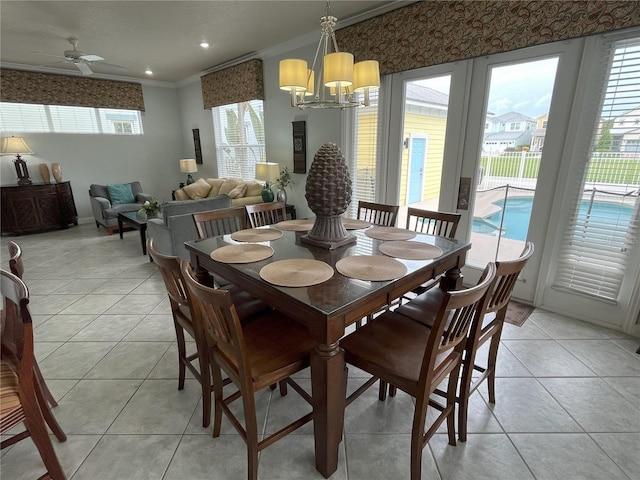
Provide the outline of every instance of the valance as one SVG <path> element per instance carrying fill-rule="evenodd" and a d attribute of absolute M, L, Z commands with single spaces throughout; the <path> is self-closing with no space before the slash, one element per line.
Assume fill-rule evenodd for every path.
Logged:
<path fill-rule="evenodd" d="M 263 66 L 261 59 L 253 59 L 234 66 L 205 75 L 201 79 L 203 102 L 204 109 L 225 105 L 264 98 Z"/>
<path fill-rule="evenodd" d="M 73 106 L 136 110 L 145 111 L 142 85 L 138 83 L 115 81 L 75 76 L 54 74 L 8 69 L 0 69 L 0 101 L 15 103 Z"/>
<path fill-rule="evenodd" d="M 336 31 L 338 43 L 342 50 L 353 53 L 356 61 L 374 58 L 380 62 L 380 74 L 389 74 L 476 57 L 510 51 L 526 47 L 596 34 L 640 25 L 640 9 L 636 1 L 421 1 Z"/>

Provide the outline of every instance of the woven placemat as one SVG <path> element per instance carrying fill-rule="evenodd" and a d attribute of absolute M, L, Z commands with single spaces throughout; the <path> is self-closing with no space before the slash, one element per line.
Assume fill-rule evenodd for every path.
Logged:
<path fill-rule="evenodd" d="M 379 245 L 379 251 L 391 257 L 413 260 L 426 260 L 436 258 L 442 255 L 442 249 L 436 246 L 414 241 L 389 241 Z"/>
<path fill-rule="evenodd" d="M 343 224 L 346 230 L 351 230 L 364 229 L 370 227 L 371 223 L 363 220 L 347 218 L 343 218 Z"/>
<path fill-rule="evenodd" d="M 413 238 L 417 235 L 415 231 L 400 228 L 392 227 L 384 227 L 379 226 L 371 228 L 365 231 L 365 235 L 375 239 L 382 240 L 408 240 Z"/>
<path fill-rule="evenodd" d="M 309 231 L 313 228 L 314 220 L 303 219 L 299 220 L 290 220 L 282 221 L 274 225 L 274 227 L 280 230 L 287 231 Z"/>
<path fill-rule="evenodd" d="M 244 242 L 259 242 L 275 240 L 283 236 L 282 231 L 272 228 L 261 228 L 259 229 L 246 229 L 237 231 L 231 234 L 231 238 L 234 240 Z"/>
<path fill-rule="evenodd" d="M 321 283 L 329 279 L 333 276 L 334 272 L 333 268 L 329 265 L 321 261 L 310 259 L 288 259 L 271 263 L 267 265 L 260 270 L 260 274 L 261 278 L 268 282 L 279 286 L 292 287 L 305 287 Z"/>
<path fill-rule="evenodd" d="M 362 280 L 375 281 L 386 281 L 395 279 L 401 277 L 406 274 L 407 270 L 406 266 L 397 260 L 389 257 L 378 255 L 372 256 L 354 256 L 341 259 L 336 264 L 336 268 L 338 272 L 346 276 Z"/>
<path fill-rule="evenodd" d="M 210 255 L 212 259 L 224 263 L 248 263 L 260 261 L 270 257 L 273 255 L 274 251 L 271 247 L 265 245 L 253 244 L 241 244 L 237 245 L 227 245 L 214 250 Z"/>

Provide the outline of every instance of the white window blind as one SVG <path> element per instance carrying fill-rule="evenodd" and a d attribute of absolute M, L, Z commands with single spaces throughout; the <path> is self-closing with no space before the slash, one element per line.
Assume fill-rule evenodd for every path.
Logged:
<path fill-rule="evenodd" d="M 67 133 L 78 134 L 112 134 L 143 135 L 140 111 L 135 110 L 107 109 L 99 108 L 11 103 L 1 102 L 0 107 L 0 125 L 3 131 L 24 133 L 29 132 Z M 122 129 L 122 122 L 129 124 L 131 128 Z"/>
<path fill-rule="evenodd" d="M 370 107 L 358 107 L 351 109 L 353 117 L 352 123 L 353 127 L 352 134 L 351 152 L 343 152 L 348 165 L 352 182 L 352 200 L 347 215 L 356 218 L 358 201 L 376 202 L 376 178 L 379 153 L 378 136 L 379 124 L 379 104 L 381 89 L 370 93 Z"/>
<path fill-rule="evenodd" d="M 263 100 L 254 100 L 217 107 L 212 108 L 212 115 L 217 156 L 218 176 L 222 177 L 239 178 L 247 180 L 255 178 L 255 164 L 266 161 L 263 104 Z"/>
<path fill-rule="evenodd" d="M 604 45 L 608 55 L 609 68 L 603 82 L 599 113 L 585 160 L 583 180 L 575 197 L 574 213 L 569 218 L 564 234 L 554 281 L 554 287 L 592 296 L 610 302 L 616 302 L 632 251 L 637 249 L 640 209 L 640 158 L 636 146 L 640 131 L 634 120 L 640 117 L 640 37 L 631 40 L 611 41 Z"/>

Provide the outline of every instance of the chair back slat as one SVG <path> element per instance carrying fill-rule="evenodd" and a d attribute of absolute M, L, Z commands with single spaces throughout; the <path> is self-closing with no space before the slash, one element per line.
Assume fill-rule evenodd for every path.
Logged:
<path fill-rule="evenodd" d="M 375 225 L 392 227 L 396 225 L 397 215 L 400 207 L 396 205 L 389 205 L 378 203 L 359 201 L 358 208 L 357 219 L 369 222 Z"/>
<path fill-rule="evenodd" d="M 186 290 L 182 276 L 178 257 L 165 255 L 160 253 L 155 246 L 153 239 L 147 239 L 147 250 L 150 256 L 158 267 L 161 273 L 169 297 L 172 303 L 172 309 L 176 308 L 180 305 L 187 307 L 189 306 Z"/>
<path fill-rule="evenodd" d="M 230 234 L 242 229 L 246 228 L 246 209 L 243 207 L 231 207 L 233 208 L 223 209 L 205 212 L 194 213 L 193 216 L 199 240 L 225 234 Z"/>
<path fill-rule="evenodd" d="M 406 228 L 420 233 L 440 236 L 450 238 L 454 238 L 456 233 L 461 214 L 445 212 L 438 212 L 409 207 L 407 211 L 407 219 Z"/>
<path fill-rule="evenodd" d="M 245 206 L 246 212 L 250 222 L 251 228 L 255 228 L 267 225 L 271 225 L 286 220 L 286 207 L 285 202 L 281 201 L 279 202 L 273 202 L 254 204 Z"/>

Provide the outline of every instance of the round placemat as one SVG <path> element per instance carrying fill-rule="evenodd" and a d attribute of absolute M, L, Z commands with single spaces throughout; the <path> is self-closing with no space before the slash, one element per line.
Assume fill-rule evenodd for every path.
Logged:
<path fill-rule="evenodd" d="M 260 261 L 270 257 L 273 255 L 274 251 L 271 247 L 265 245 L 253 244 L 241 244 L 237 245 L 227 245 L 214 250 L 210 255 L 212 259 L 224 263 L 248 263 Z"/>
<path fill-rule="evenodd" d="M 429 244 L 413 241 L 389 241 L 379 245 L 379 251 L 391 257 L 413 260 L 426 260 L 436 258 L 442 255 L 443 251 L 439 247 Z"/>
<path fill-rule="evenodd" d="M 231 238 L 234 240 L 244 242 L 259 242 L 275 240 L 283 236 L 282 231 L 272 228 L 259 228 L 257 229 L 246 229 L 237 231 L 231 234 Z"/>
<path fill-rule="evenodd" d="M 260 274 L 261 278 L 268 282 L 279 286 L 292 287 L 302 287 L 309 286 L 321 283 L 329 279 L 333 276 L 334 272 L 333 268 L 329 265 L 321 261 L 310 259 L 288 259 L 271 263 L 267 265 L 260 270 Z"/>
<path fill-rule="evenodd" d="M 363 220 L 348 218 L 343 218 L 343 224 L 346 230 L 351 230 L 364 229 L 370 227 L 371 223 Z"/>
<path fill-rule="evenodd" d="M 362 280 L 375 281 L 384 281 L 396 279 L 406 274 L 407 270 L 406 266 L 397 260 L 389 257 L 378 255 L 372 256 L 355 256 L 343 258 L 336 263 L 336 268 L 338 272 L 346 276 Z"/>
<path fill-rule="evenodd" d="M 387 227 L 377 226 L 372 228 L 365 231 L 365 235 L 375 239 L 382 240 L 408 240 L 413 238 L 417 235 L 415 231 L 400 228 L 392 227 Z"/>
<path fill-rule="evenodd" d="M 309 231 L 313 228 L 314 220 L 300 219 L 302 220 L 290 220 L 282 221 L 274 225 L 274 227 L 280 230 L 287 231 Z"/>

